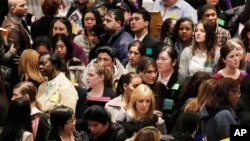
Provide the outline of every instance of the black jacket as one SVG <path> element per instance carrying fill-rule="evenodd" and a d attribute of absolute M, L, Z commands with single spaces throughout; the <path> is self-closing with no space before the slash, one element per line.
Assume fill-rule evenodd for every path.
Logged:
<path fill-rule="evenodd" d="M 125 141 L 127 139 L 127 135 L 125 131 L 120 125 L 112 123 L 109 124 L 111 124 L 107 130 L 103 135 L 99 136 L 97 136 L 93 134 L 90 135 L 90 141 Z"/>

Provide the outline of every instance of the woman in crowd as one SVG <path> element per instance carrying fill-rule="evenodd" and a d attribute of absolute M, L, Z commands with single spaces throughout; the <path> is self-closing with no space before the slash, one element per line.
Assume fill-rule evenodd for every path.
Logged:
<path fill-rule="evenodd" d="M 102 19 L 100 14 L 97 10 L 93 9 L 87 9 L 83 14 L 82 19 L 83 27 L 84 31 L 83 34 L 79 35 L 74 38 L 74 42 L 82 48 L 83 48 L 88 58 L 90 50 L 96 45 L 91 41 L 89 37 L 91 36 L 92 28 L 96 25 L 102 25 Z"/>
<path fill-rule="evenodd" d="M 177 21 L 174 28 L 172 37 L 171 39 L 174 46 L 174 47 L 178 53 L 178 56 L 180 56 L 184 48 L 188 47 L 193 45 L 193 36 L 194 26 L 193 22 L 190 18 L 184 17 L 177 20 Z"/>
<path fill-rule="evenodd" d="M 50 52 L 52 50 L 52 46 L 50 38 L 47 36 L 40 36 L 38 37 L 33 41 L 32 48 L 35 50 L 40 54 L 42 54 L 46 52 Z"/>
<path fill-rule="evenodd" d="M 116 121 L 119 116 L 120 115 L 125 114 L 128 108 L 129 108 L 130 98 L 131 94 L 136 87 L 143 82 L 139 75 L 134 72 L 130 72 L 130 73 L 121 76 L 121 77 L 118 82 L 117 89 L 117 93 L 119 96 L 115 98 L 107 103 L 106 102 L 105 108 L 111 115 L 111 119 L 113 122 L 117 122 Z"/>
<path fill-rule="evenodd" d="M 93 63 L 95 64 L 91 64 L 88 69 L 87 79 L 88 87 L 89 88 L 86 92 L 86 96 L 87 96 L 86 100 L 89 107 L 90 106 L 96 104 L 104 106 L 106 103 L 107 102 L 114 98 L 115 98 L 116 95 L 112 88 L 112 74 L 108 68 L 104 67 L 97 63 Z"/>
<path fill-rule="evenodd" d="M 112 76 L 112 84 L 115 89 L 116 87 L 116 82 L 120 79 L 121 75 L 126 74 L 127 72 L 127 71 L 120 62 L 116 57 L 115 59 L 115 53 L 113 49 L 111 47 L 107 46 L 102 46 L 96 50 L 96 58 L 91 60 L 88 65 L 84 71 L 79 84 L 82 88 L 89 88 L 87 83 L 86 79 L 88 72 L 88 70 L 89 66 L 97 62 L 98 63 L 102 65 L 104 67 L 106 67 L 111 70 Z"/>
<path fill-rule="evenodd" d="M 86 120 L 88 124 L 88 127 L 91 132 L 90 137 L 90 141 L 123 141 L 127 139 L 127 135 L 125 131 L 120 125 L 113 123 L 112 122 L 108 112 L 102 107 L 95 105 L 94 105 L 90 107 L 84 112 L 84 117 Z"/>
<path fill-rule="evenodd" d="M 196 26 L 194 34 L 194 42 L 193 46 L 189 47 L 186 47 L 183 51 L 180 58 L 179 73 L 186 76 L 192 76 L 195 72 L 200 71 L 205 71 L 209 73 L 209 74 L 213 74 L 213 68 L 215 64 L 216 64 L 219 57 L 219 50 L 220 48 L 216 46 L 216 40 L 215 29 L 213 25 L 209 21 L 205 20 L 200 20 Z"/>
<path fill-rule="evenodd" d="M 239 124 L 239 120 L 237 117 L 233 108 L 238 102 L 239 99 L 241 95 L 240 92 L 240 87 L 239 83 L 231 78 L 223 78 L 218 81 L 218 82 L 216 87 L 212 95 L 206 99 L 206 101 L 200 110 L 199 115 L 200 115 L 201 123 L 201 133 L 205 135 L 206 135 L 208 141 L 215 141 L 224 139 L 229 137 L 230 125 L 235 125 Z"/>
<path fill-rule="evenodd" d="M 144 47 L 141 41 L 137 40 L 136 40 L 132 42 L 131 42 L 128 47 L 128 61 L 126 62 L 121 62 L 125 64 L 124 65 L 128 72 L 136 72 L 136 69 L 137 65 L 142 58 L 145 54 L 145 51 L 143 49 Z"/>
<path fill-rule="evenodd" d="M 143 83 L 149 86 L 153 92 L 155 98 L 155 102 L 156 104 L 154 109 L 159 111 L 154 111 L 160 116 L 163 116 L 163 114 L 164 113 L 160 112 L 162 110 L 163 100 L 162 96 L 166 94 L 167 90 L 165 85 L 159 82 L 157 82 L 157 65 L 154 59 L 153 59 L 149 57 L 143 57 L 139 63 L 138 62 L 137 68 L 137 72 L 142 79 Z"/>
<path fill-rule="evenodd" d="M 76 119 L 75 119 L 73 110 L 71 108 L 61 105 L 63 106 L 59 106 L 52 110 L 51 114 L 50 115 L 50 122 L 52 127 L 47 140 L 50 141 L 89 141 L 88 136 L 84 131 L 83 133 L 83 131 L 79 133 L 79 132 L 75 130 L 75 125 Z"/>
<path fill-rule="evenodd" d="M 149 127 L 145 127 L 138 131 L 138 134 L 137 132 L 133 140 L 134 141 L 147 141 L 145 140 L 150 141 L 160 141 L 161 137 L 161 133 L 160 132 L 157 128 L 150 126 Z"/>
<path fill-rule="evenodd" d="M 200 84 L 199 89 L 197 96 L 195 96 L 191 98 L 189 98 L 185 104 L 181 109 L 180 113 L 175 117 L 176 122 L 175 122 L 173 130 L 171 131 L 171 135 L 176 136 L 182 135 L 184 131 L 183 130 L 180 123 L 181 123 L 181 118 L 184 113 L 187 112 L 191 111 L 197 114 L 202 106 L 204 105 L 208 97 L 210 97 L 210 95 L 212 95 L 217 83 L 217 80 L 215 79 L 207 79 L 209 80 L 205 80 Z"/>
<path fill-rule="evenodd" d="M 238 50 L 239 47 L 235 47 L 237 46 L 241 46 L 235 42 L 231 41 L 233 40 L 228 40 L 225 46 L 222 47 L 220 51 L 220 57 L 218 61 L 218 67 L 217 65 L 218 72 L 212 76 L 216 79 L 220 79 L 226 77 L 231 78 L 238 81 L 240 83 L 245 76 L 247 75 L 245 70 L 243 70 L 239 69 L 241 62 L 245 64 L 245 60 L 244 59 L 240 60 L 240 54 Z"/>
<path fill-rule="evenodd" d="M 187 80 L 181 88 L 180 90 L 180 94 L 178 95 L 177 99 L 173 108 L 173 113 L 170 117 L 167 126 L 168 124 L 168 128 L 173 136 L 175 134 L 180 132 L 180 123 L 179 125 L 180 120 L 179 118 L 182 114 L 186 105 L 192 101 L 192 99 L 197 97 L 199 91 L 199 87 L 204 83 L 204 81 L 211 79 L 211 77 L 208 73 L 201 71 L 197 71 L 192 77 Z"/>
<path fill-rule="evenodd" d="M 80 75 L 82 74 L 85 67 L 80 60 L 74 57 L 73 56 L 73 48 L 71 43 L 70 42 L 70 41 L 66 35 L 61 33 L 59 33 L 55 35 L 54 36 L 52 39 L 52 48 L 55 53 L 60 57 L 63 64 L 62 69 L 66 74 L 66 75 L 71 81 L 72 82 L 78 84 L 79 82 Z"/>
<path fill-rule="evenodd" d="M 119 119 L 120 117 L 119 121 L 123 121 L 138 120 L 145 118 L 149 118 L 153 119 L 158 128 L 161 132 L 162 134 L 166 134 L 167 132 L 164 120 L 159 116 L 155 114 L 154 115 L 155 105 L 156 105 L 153 91 L 150 88 L 150 87 L 144 84 L 140 84 L 131 94 L 129 106 L 129 108 L 127 111 L 126 115 L 120 116 Z"/>
<path fill-rule="evenodd" d="M 166 93 L 164 94 L 168 96 L 167 98 L 171 99 L 175 99 L 177 95 L 174 95 L 173 91 L 170 90 L 174 90 L 177 91 L 179 90 L 178 86 L 177 88 L 172 87 L 175 85 L 179 85 L 178 80 L 178 54 L 176 50 L 172 47 L 170 46 L 166 46 L 164 47 L 163 47 L 156 61 L 158 72 L 158 76 L 157 81 L 160 82 L 165 85 L 168 91 L 167 95 Z"/>
<path fill-rule="evenodd" d="M 47 120 L 47 118 L 41 111 L 41 106 L 39 102 L 37 100 L 36 102 L 37 89 L 35 85 L 31 82 L 27 82 L 21 82 L 15 85 L 14 89 L 13 90 L 13 96 L 11 100 L 14 100 L 20 97 L 22 97 L 26 98 L 30 101 L 31 113 L 30 112 L 31 117 L 33 133 L 34 141 L 46 141 L 50 126 Z"/>
<path fill-rule="evenodd" d="M 19 63 L 18 66 L 18 72 L 21 77 L 21 81 L 30 81 L 34 83 L 36 87 L 37 88 L 38 88 L 40 84 L 46 81 L 46 79 L 41 73 L 39 70 L 38 61 L 39 55 L 35 50 L 31 49 L 27 49 L 23 51 L 20 57 Z"/>
<path fill-rule="evenodd" d="M 69 21 L 65 18 L 58 18 L 56 19 L 51 22 L 50 31 L 50 36 L 52 39 L 54 35 L 55 36 L 58 33 L 62 33 L 66 35 L 70 40 L 71 45 L 73 48 L 73 56 L 77 58 L 78 59 L 80 59 L 86 66 L 88 62 L 88 60 L 86 54 L 83 49 L 76 44 L 71 40 L 73 40 L 72 33 L 72 26 L 70 22 L 71 21 Z"/>
<path fill-rule="evenodd" d="M 10 102 L 8 113 L 7 117 L 2 128 L 2 130 L 0 134 L 0 140 L 3 141 L 14 141 L 18 140 L 25 141 L 34 141 L 32 133 L 32 129 L 30 113 L 31 113 L 30 103 L 28 99 L 21 97 Z"/>

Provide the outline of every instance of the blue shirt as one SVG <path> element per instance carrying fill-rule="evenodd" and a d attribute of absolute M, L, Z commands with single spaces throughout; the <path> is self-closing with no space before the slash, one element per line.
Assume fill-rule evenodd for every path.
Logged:
<path fill-rule="evenodd" d="M 152 8 L 148 11 L 156 11 L 160 10 L 162 17 L 163 21 L 167 19 L 168 18 L 173 18 L 178 20 L 179 19 L 183 17 L 187 17 L 191 19 L 196 25 L 197 21 L 197 13 L 195 9 L 185 1 L 183 0 L 177 0 L 177 1 L 174 5 L 169 7 L 165 10 L 164 4 L 164 0 L 156 0 L 153 4 Z"/>

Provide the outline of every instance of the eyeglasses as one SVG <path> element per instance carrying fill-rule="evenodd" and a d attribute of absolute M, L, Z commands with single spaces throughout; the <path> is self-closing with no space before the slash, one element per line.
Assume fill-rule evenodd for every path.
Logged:
<path fill-rule="evenodd" d="M 76 122 L 76 118 L 73 118 L 69 120 L 64 124 L 70 124 L 71 125 L 75 123 Z"/>

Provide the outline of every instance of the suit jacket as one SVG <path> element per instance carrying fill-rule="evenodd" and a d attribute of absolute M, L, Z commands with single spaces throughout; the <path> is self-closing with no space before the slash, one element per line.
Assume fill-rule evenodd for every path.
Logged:
<path fill-rule="evenodd" d="M 158 59 L 157 58 L 163 46 L 163 42 L 162 42 L 159 40 L 155 38 L 148 33 L 144 38 L 142 41 L 142 42 L 144 46 L 145 55 L 150 57 L 154 59 Z"/>

